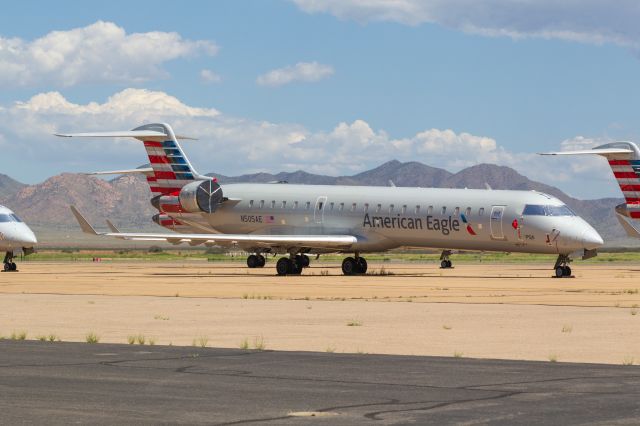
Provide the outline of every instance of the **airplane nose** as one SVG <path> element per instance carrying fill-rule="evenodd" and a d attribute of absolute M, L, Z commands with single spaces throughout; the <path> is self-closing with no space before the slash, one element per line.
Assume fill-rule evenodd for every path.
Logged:
<path fill-rule="evenodd" d="M 590 227 L 584 230 L 582 234 L 582 238 L 583 244 L 585 249 L 591 250 L 601 246 L 605 243 L 602 238 L 595 229 Z"/>

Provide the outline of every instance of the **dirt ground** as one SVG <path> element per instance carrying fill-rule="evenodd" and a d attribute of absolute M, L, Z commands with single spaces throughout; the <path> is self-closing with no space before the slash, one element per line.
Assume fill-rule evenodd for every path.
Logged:
<path fill-rule="evenodd" d="M 89 331 L 97 334 L 102 342 L 126 343 L 129 337 L 141 335 L 157 344 L 197 345 L 295 350 L 431 355 L 623 364 L 640 363 L 640 265 L 628 264 L 585 265 L 573 263 L 575 279 L 554 279 L 549 265 L 525 264 L 463 264 L 446 271 L 429 264 L 371 264 L 370 271 L 377 275 L 342 277 L 338 264 L 318 264 L 306 270 L 302 276 L 276 277 L 272 266 L 251 271 L 241 265 L 200 262 L 175 263 L 54 263 L 26 262 L 19 265 L 20 273 L 0 273 L 0 336 L 25 331 L 30 339 L 52 334 L 65 341 L 84 341 Z"/>

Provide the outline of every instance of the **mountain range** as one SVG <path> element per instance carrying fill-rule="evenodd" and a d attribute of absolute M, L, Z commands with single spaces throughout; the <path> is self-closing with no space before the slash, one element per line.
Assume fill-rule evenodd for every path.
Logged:
<path fill-rule="evenodd" d="M 81 174 L 64 173 L 33 185 L 26 185 L 0 173 L 0 202 L 12 209 L 36 230 L 57 231 L 76 233 L 77 224 L 67 208 L 71 204 L 76 205 L 93 223 L 102 223 L 107 217 L 125 230 L 159 230 L 149 219 L 156 212 L 149 203 L 151 195 L 144 177 L 140 175 L 124 175 L 108 181 Z M 632 246 L 638 243 L 633 240 L 629 240 L 615 218 L 613 209 L 623 198 L 607 198 L 591 200 L 580 200 L 569 196 L 555 187 L 531 180 L 508 167 L 486 164 L 479 164 L 454 173 L 418 162 L 402 162 L 393 160 L 367 171 L 350 176 L 328 176 L 309 173 L 301 170 L 292 172 L 246 174 L 239 176 L 227 176 L 215 173 L 207 174 L 217 177 L 220 183 L 256 182 L 261 183 L 280 181 L 299 184 L 362 185 L 388 186 L 392 182 L 397 186 L 464 188 L 485 188 L 485 183 L 494 189 L 536 190 L 550 194 L 562 200 L 598 230 L 609 246 Z"/>

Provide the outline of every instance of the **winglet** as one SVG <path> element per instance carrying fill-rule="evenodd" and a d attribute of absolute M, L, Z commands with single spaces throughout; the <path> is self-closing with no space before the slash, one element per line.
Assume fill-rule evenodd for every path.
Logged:
<path fill-rule="evenodd" d="M 640 232 L 631 224 L 620 214 L 616 212 L 616 217 L 621 225 L 622 226 L 629 237 L 638 238 L 640 238 Z"/>
<path fill-rule="evenodd" d="M 106 219 L 106 222 L 110 230 L 114 233 L 120 233 L 119 229 L 108 219 Z"/>
<path fill-rule="evenodd" d="M 70 208 L 72 212 L 79 224 L 83 232 L 86 233 L 96 235 L 100 235 L 89 223 L 75 207 L 75 206 L 71 205 Z"/>

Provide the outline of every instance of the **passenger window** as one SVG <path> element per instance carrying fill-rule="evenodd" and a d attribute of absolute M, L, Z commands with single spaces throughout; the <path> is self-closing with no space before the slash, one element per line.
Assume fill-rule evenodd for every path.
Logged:
<path fill-rule="evenodd" d="M 367 203 L 365 203 L 364 206 L 364 212 L 367 213 L 369 208 L 369 204 Z"/>
<path fill-rule="evenodd" d="M 264 208 L 265 201 L 263 200 L 261 200 L 259 206 L 260 209 Z"/>
<path fill-rule="evenodd" d="M 344 203 L 340 203 L 339 207 L 339 211 L 343 211 L 344 207 Z"/>
<path fill-rule="evenodd" d="M 355 212 L 357 207 L 357 203 L 353 203 L 351 209 L 352 212 Z"/>
<path fill-rule="evenodd" d="M 254 200 L 250 200 L 249 203 L 249 208 L 253 208 L 254 202 Z"/>
<path fill-rule="evenodd" d="M 471 215 L 471 207 L 467 207 L 466 209 L 466 213 L 465 213 L 467 217 Z"/>
<path fill-rule="evenodd" d="M 433 206 L 429 205 L 431 206 L 428 206 L 427 213 L 428 215 L 432 215 L 433 213 Z"/>
<path fill-rule="evenodd" d="M 330 210 L 333 211 L 334 207 L 334 202 L 331 202 L 330 205 Z"/>
<path fill-rule="evenodd" d="M 318 203 L 318 209 L 320 212 L 323 208 L 323 203 L 322 201 Z"/>
<path fill-rule="evenodd" d="M 392 214 L 394 210 L 394 204 L 390 204 L 389 207 L 389 213 Z"/>
<path fill-rule="evenodd" d="M 454 216 L 458 216 L 460 212 L 460 208 L 459 207 L 455 207 L 454 212 Z"/>
<path fill-rule="evenodd" d="M 294 201 L 293 207 L 291 208 L 296 209 L 298 208 L 298 201 Z"/>
<path fill-rule="evenodd" d="M 441 214 L 444 215 L 446 214 L 446 206 L 443 206 L 441 210 Z"/>
<path fill-rule="evenodd" d="M 415 208 L 415 213 L 416 215 L 419 214 L 420 210 L 420 205 L 416 205 Z"/>
<path fill-rule="evenodd" d="M 286 208 L 286 201 L 282 201 L 282 205 L 281 206 L 283 209 Z"/>
<path fill-rule="evenodd" d="M 381 210 L 381 204 L 377 204 L 376 209 L 376 213 L 380 212 Z"/>
<path fill-rule="evenodd" d="M 405 215 L 404 214 L 406 213 L 407 207 L 406 205 L 403 205 L 401 210 L 401 214 Z"/>
<path fill-rule="evenodd" d="M 480 217 L 483 216 L 484 212 L 484 208 L 480 208 L 478 214 Z"/>
<path fill-rule="evenodd" d="M 275 208 L 275 204 L 276 204 L 275 200 L 272 200 L 271 203 L 271 208 L 273 209 Z"/>
<path fill-rule="evenodd" d="M 310 208 L 310 201 L 307 201 L 306 204 L 306 210 L 309 210 Z"/>

